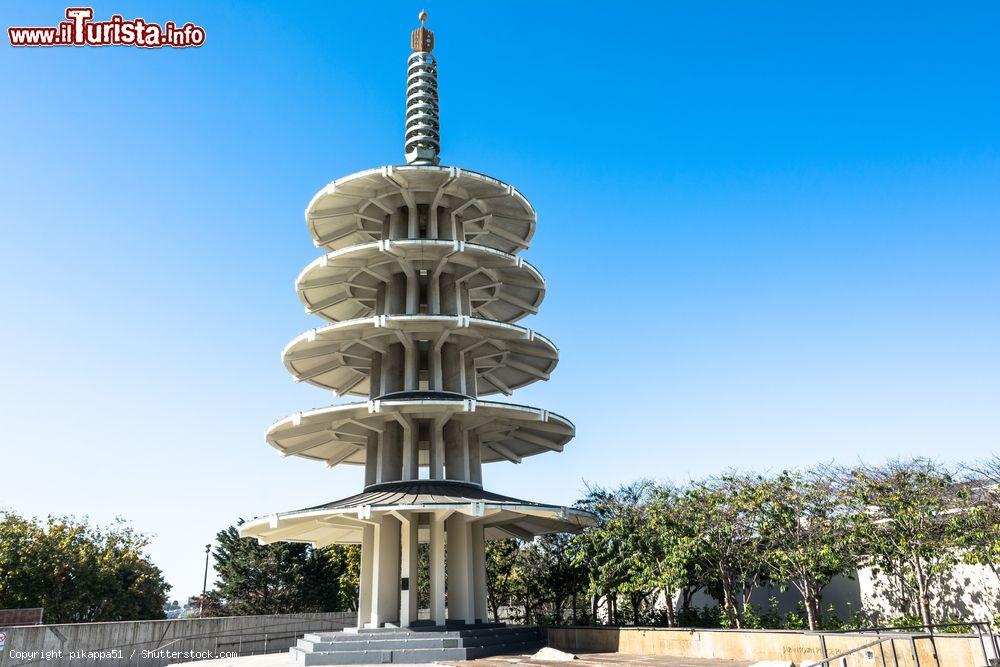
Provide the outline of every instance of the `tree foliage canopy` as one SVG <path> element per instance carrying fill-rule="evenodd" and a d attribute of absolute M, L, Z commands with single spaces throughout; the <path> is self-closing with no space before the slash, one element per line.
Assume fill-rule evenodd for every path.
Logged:
<path fill-rule="evenodd" d="M 49 517 L 45 520 L 26 519 L 12 513 L 0 513 L 0 608 L 44 607 L 44 621 L 48 623 L 67 623 L 151 619 L 165 618 L 164 609 L 170 587 L 164 580 L 161 572 L 144 553 L 150 539 L 121 520 L 107 526 L 94 526 L 87 521 L 64 517 Z"/>
<path fill-rule="evenodd" d="M 923 625 L 946 619 L 932 617 L 932 599 L 955 564 L 962 562 L 989 565 L 1000 580 L 1000 458 L 958 470 L 924 459 L 896 460 L 880 466 L 831 467 L 766 475 L 731 473 L 674 486 L 642 481 L 611 489 L 591 488 L 579 505 L 594 512 L 599 522 L 572 540 L 570 547 L 586 578 L 590 595 L 604 605 L 603 617 L 613 624 L 720 624 L 729 627 L 753 627 L 766 623 L 815 628 L 840 621 L 824 617 L 823 592 L 836 575 L 852 576 L 859 568 L 871 568 L 881 583 L 887 576 L 897 594 L 890 598 L 898 618 L 916 619 Z M 750 604 L 755 592 L 767 584 L 778 590 L 794 589 L 801 601 L 801 617 L 781 619 Z M 713 621 L 690 608 L 693 594 L 700 589 L 718 600 L 719 614 Z"/>
<path fill-rule="evenodd" d="M 213 557 L 217 579 L 214 588 L 207 597 L 204 608 L 206 615 L 243 615 L 356 610 L 359 572 L 359 547 L 355 545 L 336 545 L 319 549 L 300 543 L 281 542 L 265 545 L 239 536 L 238 525 L 228 527 L 217 534 Z"/>

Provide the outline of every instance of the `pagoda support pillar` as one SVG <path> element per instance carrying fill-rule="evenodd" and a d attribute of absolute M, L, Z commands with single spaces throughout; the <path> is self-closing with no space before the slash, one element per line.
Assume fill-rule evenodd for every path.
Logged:
<path fill-rule="evenodd" d="M 457 393 L 463 393 L 464 388 L 462 382 L 462 377 L 464 373 L 459 346 L 455 343 L 446 342 L 441 347 L 442 390 Z"/>
<path fill-rule="evenodd" d="M 445 520 L 439 513 L 431 513 L 430 522 L 429 574 L 430 590 L 430 604 L 431 618 L 436 625 L 445 625 L 446 618 L 445 613 L 445 575 L 446 549 Z"/>
<path fill-rule="evenodd" d="M 404 432 L 403 426 L 399 422 L 391 421 L 386 423 L 381 439 L 381 444 L 379 454 L 379 483 L 403 480 Z"/>
<path fill-rule="evenodd" d="M 401 530 L 400 598 L 399 621 L 400 627 L 408 627 L 416 621 L 418 616 L 418 533 L 419 515 L 411 512 L 402 523 Z"/>
<path fill-rule="evenodd" d="M 459 421 L 451 420 L 443 427 L 445 479 L 456 481 L 468 481 L 467 466 L 467 452 L 464 433 Z"/>
<path fill-rule="evenodd" d="M 468 481 L 477 484 L 482 484 L 482 471 L 480 443 L 479 435 L 476 432 L 466 431 L 468 459 L 469 461 L 469 474 Z"/>
<path fill-rule="evenodd" d="M 442 273 L 440 277 L 439 284 L 440 312 L 444 315 L 461 315 L 455 278 L 453 273 Z"/>
<path fill-rule="evenodd" d="M 379 433 L 370 430 L 367 435 L 365 473 L 365 486 L 369 486 L 378 482 L 378 464 L 379 442 Z"/>
<path fill-rule="evenodd" d="M 389 345 L 387 351 L 382 360 L 382 380 L 380 384 L 383 394 L 401 391 L 405 390 L 405 370 L 406 356 L 404 348 L 401 343 L 394 343 Z"/>
<path fill-rule="evenodd" d="M 372 604 L 369 627 L 382 627 L 385 623 L 398 623 L 399 601 L 400 546 L 400 521 L 394 517 L 382 515 L 376 522 L 374 528 L 374 552 L 372 574 Z"/>
<path fill-rule="evenodd" d="M 487 587 L 485 563 L 485 531 L 481 522 L 470 523 L 470 554 L 472 561 L 473 583 L 474 616 L 476 623 L 484 623 L 488 621 Z"/>
<path fill-rule="evenodd" d="M 471 353 L 467 354 L 462 354 L 464 367 L 463 372 L 463 377 L 464 393 L 473 398 L 477 398 L 477 375 L 475 365 L 475 357 Z"/>
<path fill-rule="evenodd" d="M 452 622 L 472 623 L 474 619 L 474 608 L 472 598 L 474 582 L 470 549 L 470 527 L 466 517 L 460 514 L 454 514 L 446 521 L 447 540 L 448 620 Z"/>
<path fill-rule="evenodd" d="M 365 525 L 362 529 L 361 555 L 359 579 L 359 601 L 357 622 L 358 628 L 364 628 L 366 624 L 370 622 L 372 613 L 373 574 L 373 561 L 375 525 Z"/>
<path fill-rule="evenodd" d="M 441 480 L 445 478 L 445 443 L 443 431 L 444 426 L 448 421 L 435 419 L 431 424 L 431 438 L 429 456 L 429 475 L 430 479 Z"/>
<path fill-rule="evenodd" d="M 401 423 L 403 432 L 402 435 L 402 448 L 401 479 L 409 481 L 414 480 L 419 478 L 419 435 L 417 423 L 408 417 L 403 417 Z"/>

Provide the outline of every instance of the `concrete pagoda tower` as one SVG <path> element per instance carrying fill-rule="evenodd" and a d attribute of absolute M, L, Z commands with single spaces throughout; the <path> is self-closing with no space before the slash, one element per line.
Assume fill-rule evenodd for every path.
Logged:
<path fill-rule="evenodd" d="M 406 165 L 381 167 L 340 178 L 317 192 L 304 213 L 316 246 L 326 252 L 301 272 L 295 286 L 307 312 L 329 322 L 296 338 L 282 351 L 283 362 L 296 380 L 364 400 L 293 414 L 269 427 L 266 440 L 284 456 L 299 456 L 333 465 L 364 466 L 364 491 L 320 506 L 259 518 L 242 526 L 241 534 L 264 542 L 293 541 L 322 546 L 337 543 L 362 544 L 358 628 L 417 625 L 418 543 L 429 543 L 430 622 L 437 626 L 463 626 L 487 622 L 485 540 L 509 537 L 528 539 L 545 533 L 575 531 L 593 521 L 587 512 L 502 496 L 483 489 L 483 464 L 498 461 L 517 463 L 534 454 L 560 452 L 575 434 L 570 420 L 540 408 L 486 399 L 550 377 L 558 361 L 558 349 L 546 337 L 514 323 L 538 311 L 547 286 L 539 271 L 516 254 L 528 247 L 536 225 L 535 210 L 514 187 L 476 172 L 439 165 L 440 130 L 434 34 L 422 23 L 412 34 L 408 65 L 405 135 Z"/>

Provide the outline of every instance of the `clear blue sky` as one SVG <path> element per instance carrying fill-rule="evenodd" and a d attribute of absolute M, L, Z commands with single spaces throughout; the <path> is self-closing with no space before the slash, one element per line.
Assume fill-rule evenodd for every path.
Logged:
<path fill-rule="evenodd" d="M 965 461 L 1000 450 L 1000 43 L 996 38 L 1000 7 L 994 3 L 504 3 L 428 1 L 440 65 L 444 163 L 486 172 L 521 188 L 539 211 L 538 232 L 525 256 L 543 271 L 551 287 L 540 314 L 525 322 L 559 344 L 563 358 L 551 381 L 515 393 L 515 400 L 558 411 L 576 421 L 579 436 L 564 452 L 487 468 L 487 486 L 510 495 L 570 503 L 588 481 L 608 485 L 642 476 L 681 480 L 735 466 L 760 470 L 916 454 Z M 150 552 L 182 599 L 201 590 L 202 545 L 237 518 L 308 506 L 354 493 L 362 484 L 361 470 L 280 458 L 263 441 L 264 428 L 287 413 L 328 403 L 322 390 L 293 384 L 278 359 L 285 342 L 320 321 L 306 318 L 292 289 L 295 276 L 316 255 L 301 214 L 316 189 L 355 170 L 401 162 L 405 61 L 419 3 L 134 3 L 95 4 L 97 19 L 117 13 L 158 22 L 191 20 L 207 28 L 207 45 L 187 50 L 1 48 L 0 295 L 2 306 L 0 505 L 26 514 L 71 513 L 105 521 L 119 514 L 156 537 Z M 2 25 L 55 25 L 66 5 L 5 1 Z"/>

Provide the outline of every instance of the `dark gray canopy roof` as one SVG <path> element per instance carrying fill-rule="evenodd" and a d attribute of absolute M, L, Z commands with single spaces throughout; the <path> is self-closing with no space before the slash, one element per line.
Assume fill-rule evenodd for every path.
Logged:
<path fill-rule="evenodd" d="M 373 507 L 407 505 L 450 505 L 477 502 L 546 508 L 560 507 L 515 498 L 488 491 L 477 485 L 455 481 L 429 480 L 415 480 L 371 485 L 362 492 L 349 497 L 297 511 L 308 511 L 322 509 L 345 509 L 368 505 Z"/>
<path fill-rule="evenodd" d="M 469 521 L 482 522 L 487 539 L 518 538 L 528 540 L 538 535 L 562 532 L 576 532 L 596 521 L 593 515 L 583 510 L 522 500 L 487 491 L 476 485 L 462 482 L 434 480 L 415 480 L 372 485 L 362 493 L 320 505 L 259 518 L 241 526 L 240 533 L 244 536 L 257 538 L 263 543 L 282 541 L 308 542 L 321 546 L 334 543 L 359 543 L 364 522 L 376 519 L 380 515 L 392 515 L 417 521 L 423 541 L 432 514 L 447 516 L 456 513 L 466 515 Z"/>

